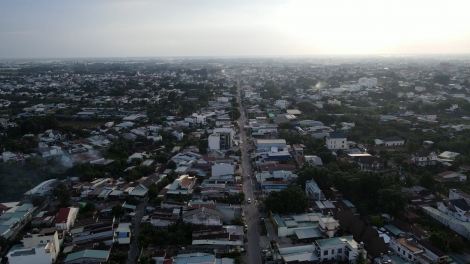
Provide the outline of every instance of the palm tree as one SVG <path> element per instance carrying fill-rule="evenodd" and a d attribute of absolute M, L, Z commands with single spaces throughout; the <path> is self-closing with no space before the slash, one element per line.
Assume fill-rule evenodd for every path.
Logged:
<path fill-rule="evenodd" d="M 364 251 L 361 249 L 355 257 L 355 263 L 358 264 L 366 264 L 366 259 L 364 255 Z"/>

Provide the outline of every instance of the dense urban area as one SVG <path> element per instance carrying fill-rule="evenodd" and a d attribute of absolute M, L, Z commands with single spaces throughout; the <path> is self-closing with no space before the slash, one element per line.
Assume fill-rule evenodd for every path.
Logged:
<path fill-rule="evenodd" d="M 1 263 L 20 264 L 78 263 L 239 264 L 313 264 L 317 263 L 378 264 L 461 264 L 470 263 L 470 137 L 470 56 L 399 56 L 343 57 L 324 56 L 307 58 L 198 58 L 19 60 L 0 61 L 0 249 Z"/>

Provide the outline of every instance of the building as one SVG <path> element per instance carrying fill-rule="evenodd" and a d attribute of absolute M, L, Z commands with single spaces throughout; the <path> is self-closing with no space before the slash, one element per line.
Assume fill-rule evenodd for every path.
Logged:
<path fill-rule="evenodd" d="M 296 235 L 300 239 L 310 239 L 323 237 L 325 235 L 329 237 L 333 237 L 336 233 L 339 228 L 339 222 L 332 217 L 330 215 L 326 216 L 320 213 L 309 213 L 294 215 L 285 215 L 281 216 L 276 213 L 270 213 L 270 216 L 279 237 L 282 237 Z"/>
<path fill-rule="evenodd" d="M 286 141 L 285 139 L 256 139 L 254 143 L 256 148 L 258 152 L 269 151 L 277 152 L 285 150 L 287 150 L 287 146 Z"/>
<path fill-rule="evenodd" d="M 405 139 L 402 138 L 397 136 L 390 136 L 392 137 L 387 137 L 382 139 L 383 143 L 384 141 L 384 146 L 403 146 L 405 143 Z"/>
<path fill-rule="evenodd" d="M 365 258 L 367 257 L 367 253 L 364 249 L 363 244 L 358 243 L 354 240 L 353 236 L 343 236 L 341 237 L 337 237 L 317 240 L 314 242 L 315 250 L 320 261 L 336 260 L 342 262 L 346 262 L 351 264 L 355 262 L 356 257 L 361 250 Z"/>
<path fill-rule="evenodd" d="M 213 225 L 221 226 L 223 224 L 224 214 L 216 210 L 204 207 L 203 207 L 196 209 L 183 213 L 183 221 L 191 223 L 195 225 L 204 225 L 208 226 Z"/>
<path fill-rule="evenodd" d="M 274 104 L 275 107 L 282 109 L 286 109 L 289 105 L 288 101 L 284 100 L 276 100 Z"/>
<path fill-rule="evenodd" d="M 13 264 L 23 264 L 27 263 L 42 264 L 48 264 L 55 263 L 56 259 L 57 253 L 53 244 L 51 243 L 44 243 L 46 244 L 41 244 L 35 247 L 26 248 L 19 245 L 12 247 L 10 251 L 8 252 L 6 256 L 8 259 L 8 263 Z"/>
<path fill-rule="evenodd" d="M 430 150 L 423 150 L 425 151 L 418 152 L 413 154 L 412 160 L 413 160 L 415 165 L 418 166 L 425 166 L 436 165 L 437 163 L 437 156 L 435 152 Z"/>
<path fill-rule="evenodd" d="M 444 184 L 450 184 L 461 183 L 466 182 L 467 178 L 467 176 L 458 172 L 448 171 L 444 171 L 446 172 L 439 173 L 436 178 L 436 180 Z"/>
<path fill-rule="evenodd" d="M 363 170 L 377 170 L 380 168 L 380 164 L 378 158 L 374 156 L 369 155 L 367 156 L 361 156 L 363 155 L 354 157 L 354 161 L 356 162 L 358 169 Z"/>
<path fill-rule="evenodd" d="M 50 245 L 49 250 L 50 257 L 53 261 L 52 262 L 56 259 L 57 255 L 60 251 L 60 244 L 59 239 L 63 237 L 61 233 L 60 238 L 58 232 L 53 228 L 45 228 L 38 231 L 34 231 L 30 234 L 25 235 L 21 241 L 23 245 L 23 248 L 36 248 L 41 245 Z"/>
<path fill-rule="evenodd" d="M 371 88 L 376 86 L 377 84 L 377 78 L 373 77 L 371 78 L 363 77 L 358 80 L 358 85 L 364 88 Z"/>
<path fill-rule="evenodd" d="M 422 211 L 436 220 L 440 222 L 462 236 L 467 239 L 470 239 L 470 222 L 464 222 L 452 216 L 440 211 L 439 210 L 429 206 L 423 206 Z"/>
<path fill-rule="evenodd" d="M 321 189 L 320 189 L 318 185 L 314 180 L 309 180 L 311 181 L 307 181 L 306 184 L 305 190 L 306 194 L 310 199 L 310 200 L 317 201 L 324 199 L 324 196 Z"/>
<path fill-rule="evenodd" d="M 341 133 L 329 133 L 326 138 L 326 147 L 331 150 L 346 149 L 348 149 L 349 148 L 347 142 L 347 140 L 345 135 Z"/>
<path fill-rule="evenodd" d="M 79 210 L 78 208 L 71 207 L 69 208 L 60 208 L 56 219 L 55 226 L 56 230 L 65 230 L 69 231 L 73 226 Z"/>
<path fill-rule="evenodd" d="M 64 262 L 67 264 L 98 263 L 106 263 L 108 260 L 110 252 L 106 250 L 82 250 L 68 255 Z"/>
<path fill-rule="evenodd" d="M 232 146 L 232 136 L 230 133 L 222 132 L 221 132 L 209 135 L 208 140 L 208 145 L 209 149 L 214 150 L 227 150 L 231 148 Z"/>
<path fill-rule="evenodd" d="M 212 177 L 216 177 L 226 175 L 234 175 L 234 167 L 232 164 L 224 163 L 217 163 L 212 166 Z"/>

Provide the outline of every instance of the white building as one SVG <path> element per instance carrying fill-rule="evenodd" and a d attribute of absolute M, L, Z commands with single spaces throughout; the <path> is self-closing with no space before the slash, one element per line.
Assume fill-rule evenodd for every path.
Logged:
<path fill-rule="evenodd" d="M 209 149 L 214 150 L 227 150 L 231 148 L 232 146 L 232 135 L 229 133 L 223 132 L 219 132 L 221 133 L 216 133 L 209 135 L 208 140 L 208 145 Z"/>
<path fill-rule="evenodd" d="M 283 109 L 287 108 L 289 104 L 288 101 L 284 100 L 276 100 L 274 104 L 275 107 Z"/>
<path fill-rule="evenodd" d="M 316 240 L 314 243 L 316 252 L 318 257 L 321 261 L 336 260 L 343 262 L 351 263 L 355 263 L 356 257 L 361 250 L 365 259 L 367 257 L 367 253 L 364 249 L 363 245 L 356 242 L 353 238 L 353 236 L 343 236 L 341 237 L 336 237 Z"/>
<path fill-rule="evenodd" d="M 59 238 L 58 232 L 53 228 L 45 228 L 40 231 L 25 235 L 21 241 L 23 245 L 23 248 L 35 248 L 41 245 L 48 244 L 52 245 L 49 250 L 50 256 L 53 261 L 56 259 L 57 255 L 60 251 L 60 247 Z"/>
<path fill-rule="evenodd" d="M 467 239 L 470 239 L 470 222 L 464 222 L 452 216 L 440 211 L 439 210 L 429 206 L 423 206 L 422 211 L 436 220 L 440 222 L 462 236 Z"/>
<path fill-rule="evenodd" d="M 328 104 L 331 105 L 336 105 L 340 106 L 341 105 L 341 101 L 337 100 L 338 99 L 334 99 L 332 100 L 328 100 Z"/>
<path fill-rule="evenodd" d="M 42 244 L 35 247 L 28 248 L 20 247 L 14 247 L 10 250 L 6 256 L 10 264 L 23 264 L 27 263 L 42 264 L 48 264 L 55 263 L 56 259 L 57 253 L 53 244 L 51 242 L 46 244 Z"/>
<path fill-rule="evenodd" d="M 306 182 L 305 192 L 306 194 L 310 199 L 310 200 L 317 201 L 324 199 L 324 197 L 322 191 L 314 180 L 311 180 Z"/>
<path fill-rule="evenodd" d="M 370 88 L 375 87 L 377 84 L 377 78 L 374 77 L 370 78 L 363 77 L 358 80 L 358 85 L 362 86 L 360 87 Z"/>
<path fill-rule="evenodd" d="M 346 149 L 348 149 L 347 139 L 345 135 L 341 133 L 329 133 L 327 137 L 326 138 L 326 147 L 331 150 Z"/>
<path fill-rule="evenodd" d="M 60 209 L 57 216 L 55 226 L 56 230 L 70 230 L 73 226 L 79 210 L 78 208 L 71 207 L 69 208 L 60 208 Z"/>
<path fill-rule="evenodd" d="M 422 92 L 426 91 L 426 87 L 422 86 L 415 86 L 415 91 L 420 92 Z"/>
<path fill-rule="evenodd" d="M 189 117 L 185 118 L 184 121 L 185 121 L 192 124 L 200 124 L 205 125 L 206 123 L 206 116 L 201 114 L 195 113 L 194 113 Z"/>

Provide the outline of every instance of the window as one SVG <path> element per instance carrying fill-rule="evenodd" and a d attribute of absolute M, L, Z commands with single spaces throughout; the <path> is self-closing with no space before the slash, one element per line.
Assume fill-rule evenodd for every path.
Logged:
<path fill-rule="evenodd" d="M 412 255 L 410 254 L 408 254 L 408 258 L 411 260 L 412 259 Z"/>
<path fill-rule="evenodd" d="M 399 254 L 401 249 L 399 248 L 398 247 L 397 251 Z"/>
<path fill-rule="evenodd" d="M 47 243 L 50 243 L 50 240 L 47 240 Z"/>
<path fill-rule="evenodd" d="M 324 255 L 328 255 L 328 250 L 324 250 Z"/>
<path fill-rule="evenodd" d="M 342 253 L 342 249 L 340 249 L 342 248 L 338 249 L 338 254 L 341 254 Z"/>
<path fill-rule="evenodd" d="M 43 244 L 44 243 L 43 240 L 40 240 L 40 243 Z"/>
<path fill-rule="evenodd" d="M 333 249 L 332 248 L 331 254 L 334 255 L 335 254 L 335 250 Z"/>

